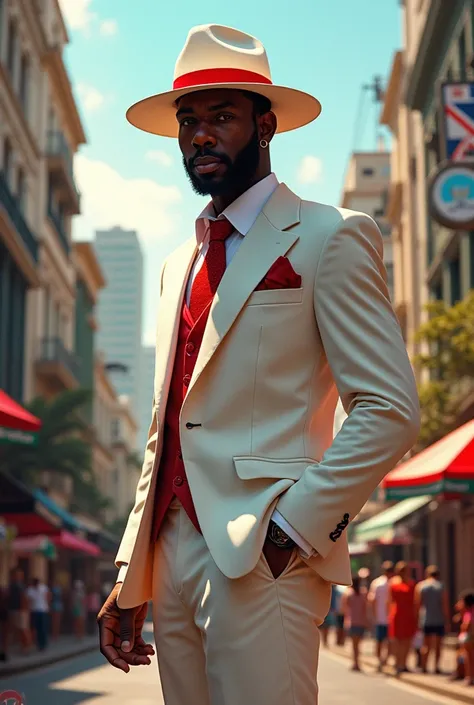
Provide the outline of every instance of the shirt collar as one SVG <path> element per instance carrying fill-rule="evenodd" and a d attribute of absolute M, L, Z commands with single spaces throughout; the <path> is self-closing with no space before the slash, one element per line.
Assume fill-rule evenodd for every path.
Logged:
<path fill-rule="evenodd" d="M 277 178 L 273 172 L 255 184 L 240 196 L 233 202 L 216 218 L 212 202 L 210 202 L 198 217 L 196 221 L 196 238 L 199 245 L 205 240 L 208 230 L 208 224 L 210 220 L 222 219 L 226 218 L 243 237 L 248 233 L 268 200 L 279 184 Z"/>

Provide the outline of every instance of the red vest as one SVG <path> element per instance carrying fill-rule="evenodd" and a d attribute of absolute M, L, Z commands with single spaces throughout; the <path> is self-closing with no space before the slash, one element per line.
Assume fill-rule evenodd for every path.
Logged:
<path fill-rule="evenodd" d="M 181 409 L 192 375 L 202 341 L 210 307 L 206 309 L 195 324 L 186 303 L 184 302 L 180 323 L 176 353 L 167 404 L 163 431 L 164 440 L 156 487 L 152 540 L 156 541 L 164 519 L 172 500 L 176 496 L 185 510 L 196 529 L 200 531 L 199 524 L 187 479 L 181 452 L 179 430 L 179 418 Z"/>

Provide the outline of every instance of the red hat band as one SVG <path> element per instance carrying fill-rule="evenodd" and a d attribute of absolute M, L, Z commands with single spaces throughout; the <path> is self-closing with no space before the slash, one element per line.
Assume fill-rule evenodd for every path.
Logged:
<path fill-rule="evenodd" d="M 176 90 L 184 88 L 189 88 L 211 84 L 251 83 L 272 85 L 272 81 L 265 76 L 258 73 L 242 69 L 232 68 L 208 68 L 187 73 L 175 79 L 173 83 L 173 89 Z"/>

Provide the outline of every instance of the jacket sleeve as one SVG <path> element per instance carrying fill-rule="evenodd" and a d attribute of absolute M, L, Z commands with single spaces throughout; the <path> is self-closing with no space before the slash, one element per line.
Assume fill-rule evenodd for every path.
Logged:
<path fill-rule="evenodd" d="M 383 242 L 379 229 L 370 216 L 346 211 L 336 229 L 328 236 L 321 254 L 314 285 L 314 311 L 326 359 L 338 390 L 347 418 L 318 465 L 310 465 L 299 480 L 278 501 L 277 510 L 315 549 L 323 558 L 327 556 L 349 521 L 354 519 L 383 478 L 413 445 L 419 432 L 420 416 L 416 384 L 399 325 L 390 301 L 383 261 Z"/>

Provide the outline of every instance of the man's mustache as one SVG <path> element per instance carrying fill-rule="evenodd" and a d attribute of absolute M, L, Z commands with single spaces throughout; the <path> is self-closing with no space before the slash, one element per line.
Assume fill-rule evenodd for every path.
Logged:
<path fill-rule="evenodd" d="M 195 155 L 188 160 L 187 165 L 189 170 L 194 169 L 195 164 L 195 160 L 199 157 L 213 157 L 217 159 L 227 166 L 232 166 L 232 161 L 228 156 L 206 148 L 198 150 Z"/>

